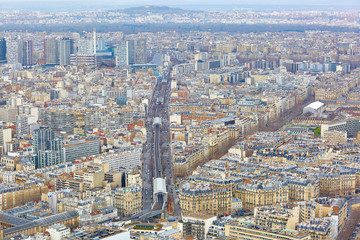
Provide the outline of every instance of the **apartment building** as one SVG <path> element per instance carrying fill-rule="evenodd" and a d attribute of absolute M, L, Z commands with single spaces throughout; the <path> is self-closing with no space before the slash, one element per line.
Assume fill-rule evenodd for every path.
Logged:
<path fill-rule="evenodd" d="M 300 223 L 297 227 L 298 231 L 310 234 L 311 238 L 311 240 L 330 240 L 334 238 L 337 234 L 337 232 L 334 232 L 333 226 L 332 225 L 334 224 L 331 218 L 314 218 L 304 222 Z"/>
<path fill-rule="evenodd" d="M 84 138 L 79 138 L 81 139 L 74 139 L 67 142 L 67 144 L 64 144 L 63 149 L 62 147 L 64 161 L 67 162 L 73 162 L 77 159 L 81 158 L 82 157 L 86 157 L 99 154 L 100 152 L 100 140 L 98 139 L 92 139 L 88 140 Z"/>
<path fill-rule="evenodd" d="M 243 204 L 243 208 L 252 210 L 256 207 L 271 205 L 274 205 L 290 201 L 289 200 L 289 189 L 287 184 L 279 181 L 273 180 L 273 181 L 269 179 L 263 182 L 258 181 L 258 182 L 254 181 L 250 183 L 239 185 L 234 188 L 234 197 L 241 199 Z"/>
<path fill-rule="evenodd" d="M 195 213 L 198 214 L 224 215 L 230 215 L 232 211 L 232 191 L 230 186 L 212 186 L 211 184 L 198 182 L 199 183 L 189 183 L 184 184 L 179 194 L 181 211 L 185 214 Z"/>
<path fill-rule="evenodd" d="M 192 173 L 193 170 L 202 163 L 203 163 L 205 159 L 204 152 L 204 146 L 200 144 L 195 144 L 197 145 L 189 145 L 184 147 L 182 146 L 175 146 L 173 150 L 174 154 L 173 153 L 174 169 L 174 174 L 177 176 L 186 176 Z"/>
<path fill-rule="evenodd" d="M 142 211 L 142 190 L 140 186 L 136 185 L 132 185 L 125 188 L 120 188 L 116 189 L 115 194 L 115 206 L 118 210 L 118 214 L 121 216 L 129 217 L 141 211 Z"/>
<path fill-rule="evenodd" d="M 289 200 L 293 202 L 296 201 L 305 201 L 313 199 L 311 198 L 316 198 L 320 196 L 320 181 L 317 179 L 313 179 L 293 178 L 295 179 L 291 179 L 288 183 L 289 193 Z"/>
<path fill-rule="evenodd" d="M 120 169 L 133 169 L 141 165 L 141 148 L 131 147 L 128 147 L 121 149 L 118 151 L 111 153 L 99 155 L 94 157 L 94 162 L 99 163 L 108 163 L 109 165 L 109 170 L 112 171 L 120 171 Z"/>
<path fill-rule="evenodd" d="M 246 219 L 240 219 L 239 221 L 235 221 L 229 224 L 225 224 L 225 237 L 236 239 L 262 240 L 276 240 L 280 239 L 285 240 L 311 240 L 311 236 L 309 234 L 305 233 L 295 230 L 273 230 L 268 227 L 264 227 L 256 225 L 253 221 Z"/>

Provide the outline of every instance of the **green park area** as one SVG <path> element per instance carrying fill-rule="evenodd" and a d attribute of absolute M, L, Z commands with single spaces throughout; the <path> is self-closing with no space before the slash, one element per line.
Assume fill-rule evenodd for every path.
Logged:
<path fill-rule="evenodd" d="M 317 127 L 317 128 L 313 130 L 314 134 L 317 135 L 321 135 L 321 127 Z"/>

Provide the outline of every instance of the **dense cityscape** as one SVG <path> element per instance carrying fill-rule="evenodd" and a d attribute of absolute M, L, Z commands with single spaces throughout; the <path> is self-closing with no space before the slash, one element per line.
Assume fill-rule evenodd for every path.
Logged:
<path fill-rule="evenodd" d="M 56 240 L 69 239 L 113 239 L 130 240 L 216 239 L 227 240 L 240 239 L 333 240 L 360 239 L 360 9 L 342 10 L 279 10 L 257 11 L 245 8 L 225 11 L 188 10 L 161 6 L 144 6 L 125 9 L 57 12 L 0 10 L 0 239 Z"/>

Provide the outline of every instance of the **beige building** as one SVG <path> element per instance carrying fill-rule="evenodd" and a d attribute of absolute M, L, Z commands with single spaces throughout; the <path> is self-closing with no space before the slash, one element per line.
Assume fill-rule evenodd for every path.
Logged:
<path fill-rule="evenodd" d="M 132 185 L 125 188 L 118 188 L 115 192 L 115 206 L 118 210 L 118 214 L 121 216 L 124 216 L 128 217 L 133 215 L 141 211 L 142 209 L 142 191 L 141 186 L 136 185 Z"/>
<path fill-rule="evenodd" d="M 237 186 L 234 189 L 234 197 L 241 199 L 243 204 L 243 208 L 252 210 L 256 207 L 278 204 L 288 202 L 289 200 L 289 189 L 287 185 L 281 182 L 268 180 L 263 182 L 250 183 Z"/>
<path fill-rule="evenodd" d="M 103 182 L 105 178 L 105 175 L 103 171 L 99 170 L 92 170 L 84 168 L 84 169 L 75 170 L 73 173 L 74 175 L 74 179 L 79 180 L 82 182 L 83 182 L 84 190 L 89 190 L 96 187 L 101 187 L 103 186 Z"/>
<path fill-rule="evenodd" d="M 330 145 L 335 145 L 347 143 L 347 132 L 343 131 L 324 131 L 322 137 L 325 142 Z"/>
<path fill-rule="evenodd" d="M 338 232 L 340 232 L 344 225 L 347 217 L 347 201 L 342 198 L 317 198 L 309 201 L 305 201 L 296 203 L 300 208 L 300 213 L 299 217 L 300 217 L 299 221 L 302 222 L 307 221 L 314 218 L 322 218 L 331 216 L 334 219 L 336 219 Z"/>
<path fill-rule="evenodd" d="M 305 201 L 310 200 L 314 198 L 316 198 L 320 196 L 320 189 L 319 180 L 317 179 L 312 180 L 309 178 L 305 179 L 301 178 L 296 178 L 291 180 L 290 180 L 288 184 L 289 192 L 289 199 L 291 202 L 298 201 Z"/>
<path fill-rule="evenodd" d="M 20 159 L 18 156 L 14 156 L 4 155 L 5 156 L 1 156 L 0 163 L 1 163 L 5 164 L 5 168 L 9 170 L 15 170 L 17 164 L 19 163 Z"/>
<path fill-rule="evenodd" d="M 192 171 L 204 161 L 204 146 L 199 144 L 195 144 L 197 145 L 189 145 L 184 147 L 178 148 L 174 148 L 173 154 L 174 162 L 174 174 L 177 176 L 186 176 L 192 173 Z"/>
<path fill-rule="evenodd" d="M 300 232 L 296 230 L 273 230 L 267 227 L 261 227 L 257 226 L 254 222 L 245 218 L 243 218 L 238 221 L 234 221 L 233 223 L 225 225 L 225 237 L 228 237 L 230 239 L 236 239 L 259 240 L 276 240 L 280 239 L 285 240 L 311 240 L 310 234 Z"/>
<path fill-rule="evenodd" d="M 231 214 L 232 210 L 232 191 L 230 186 L 212 185 L 208 183 L 201 182 L 193 183 L 188 182 L 182 186 L 181 190 L 179 194 L 181 210 L 183 214 L 188 214 L 192 213 L 201 214 L 222 215 Z"/>
<path fill-rule="evenodd" d="M 84 192 L 84 185 L 82 181 L 80 180 L 75 179 L 69 174 L 65 174 L 62 174 L 56 178 L 56 190 L 70 189 L 74 190 L 78 192 Z"/>
<path fill-rule="evenodd" d="M 328 172 L 322 173 L 319 175 L 320 187 L 320 196 L 336 197 L 337 196 L 345 196 L 349 194 L 354 194 L 355 192 L 356 176 L 355 172 L 346 170 L 344 169 L 332 169 L 332 170 Z"/>
<path fill-rule="evenodd" d="M 37 184 L 29 184 L 25 187 L 12 187 L 8 186 L 7 188 L 2 189 L 1 193 L 0 194 L 0 211 L 13 208 L 16 207 L 21 206 L 30 201 L 39 200 L 41 200 L 41 197 L 42 193 L 47 193 L 49 190 L 47 186 L 40 186 Z"/>
<path fill-rule="evenodd" d="M 261 226 L 279 230 L 290 229 L 295 230 L 296 226 L 299 222 L 299 206 L 288 207 L 284 207 L 265 206 L 263 207 L 258 207 L 254 209 L 254 220 L 255 224 Z"/>

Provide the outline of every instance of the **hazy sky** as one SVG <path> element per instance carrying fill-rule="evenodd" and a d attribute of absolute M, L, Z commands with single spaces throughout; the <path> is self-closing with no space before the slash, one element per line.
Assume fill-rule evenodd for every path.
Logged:
<path fill-rule="evenodd" d="M 139 0 L 64 0 L 0 0 L 0 10 L 12 10 L 16 9 L 23 10 L 46 10 L 50 11 L 69 10 L 88 10 L 122 8 L 145 5 L 163 5 L 175 7 L 190 8 L 200 8 L 204 9 L 209 8 L 220 8 L 222 7 L 228 9 L 232 6 L 240 7 L 243 6 L 245 7 L 250 5 L 267 6 L 276 7 L 280 5 L 293 6 L 319 6 L 323 7 L 334 6 L 344 7 L 349 6 L 358 6 L 354 9 L 359 10 L 360 0 L 303 0 L 299 1 L 283 0 L 214 0 Z"/>

